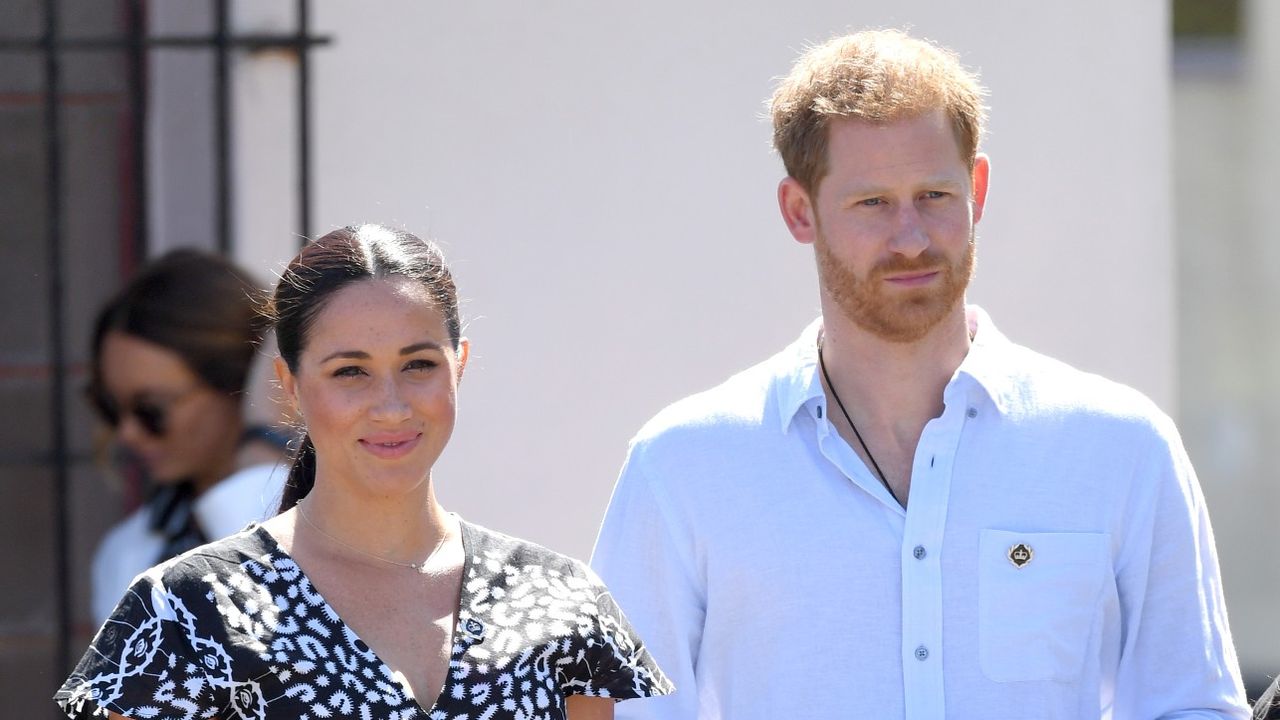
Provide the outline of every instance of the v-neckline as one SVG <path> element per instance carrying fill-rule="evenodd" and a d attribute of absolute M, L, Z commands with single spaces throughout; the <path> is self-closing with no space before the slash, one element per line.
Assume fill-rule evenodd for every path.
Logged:
<path fill-rule="evenodd" d="M 454 620 L 449 639 L 449 654 L 446 664 L 443 682 L 431 706 L 425 707 L 407 684 L 407 678 L 397 674 L 383 659 L 374 648 L 361 638 L 329 602 L 295 558 L 281 547 L 277 539 L 260 524 L 255 524 L 253 529 L 270 552 L 277 554 L 293 563 L 301 577 L 305 578 L 315 595 L 320 598 L 327 613 L 334 617 L 351 636 L 369 648 L 369 652 L 376 660 L 386 678 L 400 688 L 405 698 L 412 702 L 422 715 L 423 720 L 429 720 L 449 689 L 452 667 L 459 648 L 460 633 L 464 631 L 463 609 L 466 605 L 467 579 L 472 566 L 472 549 L 474 545 L 470 527 L 460 516 L 450 513 L 457 520 L 463 552 L 463 558 L 457 604 L 454 609 Z"/>

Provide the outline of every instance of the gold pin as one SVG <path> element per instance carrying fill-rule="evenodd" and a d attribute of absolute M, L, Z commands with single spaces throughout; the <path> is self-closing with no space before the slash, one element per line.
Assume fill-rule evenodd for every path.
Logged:
<path fill-rule="evenodd" d="M 1017 568 L 1022 568 L 1031 562 L 1034 556 L 1034 552 L 1030 546 L 1022 543 L 1020 543 L 1011 547 L 1008 552 L 1008 557 L 1011 563 Z"/>

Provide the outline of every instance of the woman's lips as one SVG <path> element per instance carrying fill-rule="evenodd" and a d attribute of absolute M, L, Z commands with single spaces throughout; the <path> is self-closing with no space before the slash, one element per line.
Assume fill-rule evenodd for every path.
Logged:
<path fill-rule="evenodd" d="M 403 457 L 413 451 L 422 437 L 422 433 L 414 433 L 410 434 L 403 434 L 371 436 L 359 439 L 359 444 L 370 453 L 382 459 L 397 459 Z"/>

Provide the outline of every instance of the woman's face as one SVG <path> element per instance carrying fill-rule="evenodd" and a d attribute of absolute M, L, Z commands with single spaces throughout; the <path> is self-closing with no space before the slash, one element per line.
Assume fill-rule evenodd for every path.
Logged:
<path fill-rule="evenodd" d="M 387 498 L 422 489 L 448 441 L 455 423 L 457 386 L 467 358 L 466 340 L 455 353 L 442 315 L 426 289 L 415 280 L 399 277 L 358 281 L 339 290 L 328 299 L 308 331 L 293 374 L 279 358 L 275 366 L 286 394 L 293 401 L 317 452 L 317 486 L 328 484 L 377 498 Z"/>
<path fill-rule="evenodd" d="M 118 418 L 117 435 L 120 442 L 143 463 L 151 479 L 162 484 L 192 478 L 202 490 L 218 481 L 233 469 L 241 427 L 238 404 L 235 399 L 206 385 L 177 353 L 162 346 L 120 331 L 109 331 L 103 338 L 99 358 L 102 398 Z"/>

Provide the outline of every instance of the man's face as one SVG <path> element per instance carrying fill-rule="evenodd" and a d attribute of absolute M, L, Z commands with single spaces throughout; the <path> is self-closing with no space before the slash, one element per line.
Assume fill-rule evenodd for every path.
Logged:
<path fill-rule="evenodd" d="M 979 157 L 971 175 L 943 111 L 879 125 L 851 119 L 834 120 L 829 127 L 828 170 L 812 199 L 813 234 L 821 290 L 849 320 L 868 332 L 891 342 L 911 342 L 921 339 L 953 312 L 959 312 L 974 266 L 974 225 L 980 217 L 985 194 L 987 166 L 985 157 Z"/>

